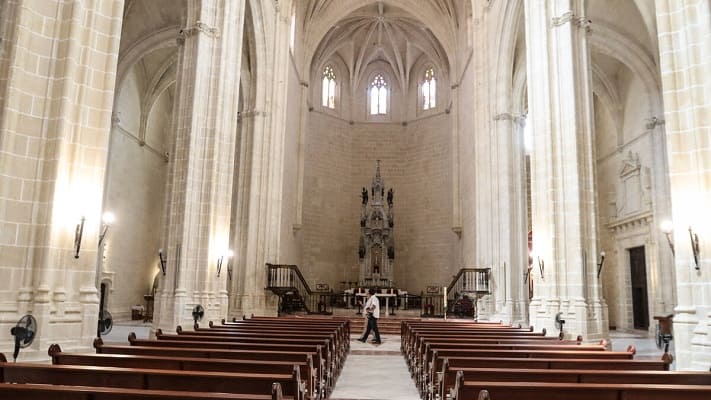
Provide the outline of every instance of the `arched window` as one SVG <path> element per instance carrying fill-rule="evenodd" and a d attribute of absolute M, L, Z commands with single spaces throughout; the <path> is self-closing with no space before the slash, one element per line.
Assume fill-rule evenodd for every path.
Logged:
<path fill-rule="evenodd" d="M 436 81 L 433 67 L 429 67 L 425 72 L 424 79 L 424 83 L 422 84 L 423 106 L 423 110 L 428 110 L 436 107 Z"/>
<path fill-rule="evenodd" d="M 382 115 L 387 113 L 387 83 L 381 74 L 377 74 L 373 80 L 371 84 L 370 91 L 370 115 Z"/>
<path fill-rule="evenodd" d="M 323 74 L 322 85 L 322 105 L 329 108 L 334 109 L 335 105 L 336 81 L 335 74 L 331 65 L 329 65 L 324 68 Z"/>
<path fill-rule="evenodd" d="M 295 4 L 292 8 L 290 22 L 290 39 L 289 44 L 290 50 L 293 54 L 295 42 L 296 14 L 296 11 Z"/>

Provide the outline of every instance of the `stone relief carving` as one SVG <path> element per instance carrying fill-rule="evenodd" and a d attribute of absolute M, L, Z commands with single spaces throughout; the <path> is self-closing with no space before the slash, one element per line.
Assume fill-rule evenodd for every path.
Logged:
<path fill-rule="evenodd" d="M 639 154 L 629 151 L 627 157 L 622 162 L 618 175 L 619 179 L 615 183 L 615 187 L 609 203 L 609 216 L 611 219 L 622 218 L 645 212 L 651 211 L 651 186 L 650 169 L 641 165 Z"/>
<path fill-rule="evenodd" d="M 361 215 L 360 219 L 361 233 L 359 241 L 358 252 L 360 268 L 359 285 L 364 286 L 391 286 L 394 275 L 393 268 L 395 253 L 393 241 L 393 200 L 394 196 L 392 188 L 388 191 L 386 196 L 384 181 L 380 173 L 380 163 L 378 160 L 376 168 L 376 174 L 372 182 L 369 198 L 367 189 L 363 187 L 361 191 Z"/>

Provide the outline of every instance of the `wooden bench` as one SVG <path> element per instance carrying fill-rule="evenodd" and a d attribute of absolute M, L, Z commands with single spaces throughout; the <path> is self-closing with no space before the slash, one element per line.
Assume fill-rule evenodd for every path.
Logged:
<path fill-rule="evenodd" d="M 408 364 L 412 367 L 421 363 L 426 359 L 431 348 L 450 349 L 479 349 L 502 350 L 547 350 L 580 351 L 607 351 L 606 342 L 602 341 L 596 345 L 582 345 L 575 341 L 569 341 L 561 343 L 563 341 L 551 341 L 523 340 L 509 341 L 481 340 L 474 338 L 451 341 L 446 339 L 438 338 L 434 338 L 431 340 L 422 340 L 416 350 L 404 353 Z"/>
<path fill-rule="evenodd" d="M 319 345 L 323 346 L 326 357 L 330 357 L 335 372 L 339 373 L 347 354 L 345 347 L 343 346 L 338 347 L 332 337 L 325 337 L 318 335 L 314 335 L 307 333 L 280 334 L 260 333 L 241 333 L 233 335 L 221 335 L 213 334 L 193 335 L 188 332 L 184 332 L 180 334 L 164 334 L 160 329 L 156 331 L 156 338 L 158 341 L 179 342 L 197 342 L 247 344 L 259 344 L 262 348 L 264 344 L 275 345 Z"/>
<path fill-rule="evenodd" d="M 582 345 L 582 337 L 577 340 L 562 340 L 557 337 L 509 337 L 493 335 L 462 335 L 458 334 L 454 335 L 450 335 L 438 333 L 419 333 L 413 336 L 413 340 L 409 343 L 403 341 L 401 345 L 401 350 L 406 354 L 410 355 L 423 349 L 426 341 L 433 341 L 455 343 L 463 343 L 474 342 L 478 343 L 523 344 L 543 344 L 566 345 Z M 607 341 L 601 340 L 597 345 L 607 346 Z"/>
<path fill-rule="evenodd" d="M 165 334 L 159 328 L 156 332 L 156 339 L 171 341 L 196 341 L 254 343 L 297 344 L 320 344 L 324 346 L 327 354 L 332 355 L 332 360 L 336 373 L 340 372 L 348 350 L 346 343 L 341 340 L 333 333 L 321 333 L 304 330 L 288 330 L 288 334 L 283 328 L 279 331 L 269 331 L 257 330 L 228 332 L 224 331 L 184 331 L 180 325 L 176 328 L 177 334 Z"/>
<path fill-rule="evenodd" d="M 300 379 L 298 366 L 292 366 L 291 374 L 276 374 L 236 373 L 189 371 L 88 366 L 51 365 L 22 363 L 8 363 L 0 361 L 0 377 L 3 383 L 28 384 L 43 384 L 92 387 L 199 392 L 214 392 L 253 395 L 270 395 L 274 382 L 279 383 L 286 398 L 300 400 L 305 398 L 304 385 Z"/>
<path fill-rule="evenodd" d="M 429 392 L 433 394 L 442 391 L 443 386 L 453 386 L 452 376 L 448 376 L 450 370 L 462 370 L 470 368 L 522 369 L 546 370 L 544 369 L 569 370 L 631 371 L 638 370 L 663 372 L 669 370 L 669 363 L 662 360 L 616 360 L 594 359 L 567 359 L 545 358 L 528 359 L 518 358 L 494 358 L 472 357 L 447 357 L 442 362 L 442 368 L 435 374 L 431 374 L 431 379 L 426 388 L 420 387 L 423 393 Z"/>
<path fill-rule="evenodd" d="M 190 347 L 186 348 L 180 347 L 159 347 L 130 345 L 110 346 L 104 345 L 102 339 L 98 338 L 94 342 L 94 346 L 98 354 L 107 354 L 116 355 L 120 354 L 129 355 L 169 356 L 195 358 L 216 359 L 235 359 L 267 361 L 291 361 L 298 362 L 308 355 L 312 357 L 318 376 L 323 378 L 317 383 L 321 391 L 329 393 L 332 388 L 332 383 L 329 377 L 326 361 L 322 353 L 322 347 L 318 346 L 312 351 L 255 350 L 237 350 Z"/>
<path fill-rule="evenodd" d="M 215 329 L 232 329 L 242 327 L 271 327 L 294 326 L 302 326 L 312 328 L 318 328 L 323 329 L 327 328 L 334 329 L 343 339 L 347 341 L 350 335 L 350 320 L 323 320 L 315 318 L 306 318 L 302 319 L 290 318 L 275 318 L 269 319 L 260 317 L 247 320 L 241 320 L 232 322 L 228 322 L 223 319 L 221 325 L 210 324 L 210 328 Z"/>
<path fill-rule="evenodd" d="M 423 361 L 415 370 L 415 374 L 416 382 L 422 394 L 435 389 L 437 372 L 443 370 L 444 359 L 452 359 L 469 357 L 476 358 L 519 358 L 523 359 L 536 358 L 563 359 L 598 359 L 607 361 L 614 360 L 632 360 L 635 353 L 634 347 L 630 346 L 626 352 L 598 351 L 528 350 L 508 350 L 464 349 L 443 349 L 433 348 L 428 352 Z"/>
<path fill-rule="evenodd" d="M 0 383 L 0 397 L 4 400 L 133 400 L 253 400 L 279 400 L 284 399 L 280 386 L 277 382 L 272 387 L 270 395 L 215 393 L 202 393 L 178 391 L 151 390 L 116 388 L 73 386 L 37 384 L 16 384 Z"/>
<path fill-rule="evenodd" d="M 173 340 L 167 341 L 157 340 L 137 339 L 135 333 L 130 333 L 128 338 L 131 346 L 144 347 L 157 347 L 195 349 L 226 350 L 259 351 L 294 352 L 299 352 L 306 353 L 319 351 L 323 361 L 323 365 L 326 384 L 331 389 L 339 371 L 335 366 L 333 359 L 334 353 L 330 347 L 326 347 L 320 344 L 285 344 L 277 342 L 270 342 L 266 339 L 261 342 L 228 342 L 210 341 L 208 338 L 202 341 L 178 340 Z"/>
<path fill-rule="evenodd" d="M 705 385 L 627 384 L 563 383 L 513 382 L 465 381 L 458 379 L 453 400 L 485 399 L 488 397 L 479 397 L 480 392 L 485 391 L 491 400 L 535 399 L 558 400 L 663 400 L 677 399 L 690 400 L 708 400 L 711 396 L 711 386 Z"/>
<path fill-rule="evenodd" d="M 445 399 L 448 392 L 452 397 L 456 396 L 454 389 L 459 372 L 464 382 L 472 381 L 525 382 L 589 383 L 622 384 L 626 383 L 641 384 L 706 385 L 711 385 L 711 372 L 679 372 L 657 371 L 612 371 L 577 369 L 511 369 L 481 368 L 445 369 L 439 391 L 441 399 Z"/>
<path fill-rule="evenodd" d="M 194 371 L 262 373 L 290 374 L 294 365 L 299 366 L 301 379 L 305 382 L 305 391 L 309 399 L 320 399 L 322 394 L 316 384 L 322 381 L 323 377 L 318 375 L 318 369 L 314 367 L 312 356 L 308 355 L 300 361 L 280 361 L 258 360 L 192 358 L 185 357 L 127 355 L 63 353 L 58 344 L 54 344 L 49 347 L 48 353 L 52 360 L 53 365 L 75 365 L 109 367 L 153 369 Z"/>

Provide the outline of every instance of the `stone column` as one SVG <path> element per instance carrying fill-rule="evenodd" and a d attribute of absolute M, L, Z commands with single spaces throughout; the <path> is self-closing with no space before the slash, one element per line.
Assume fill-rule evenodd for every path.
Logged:
<path fill-rule="evenodd" d="M 123 7 L 123 0 L 91 1 L 53 1 L 31 0 L 21 2 L 12 0 L 0 4 L 0 165 L 0 277 L 0 331 L 7 332 L 24 313 L 32 312 L 39 324 L 38 335 L 31 348 L 24 352 L 24 359 L 46 358 L 46 350 L 50 343 L 61 342 L 65 349 L 89 348 L 96 332 L 98 313 L 98 298 L 95 283 L 95 271 L 103 189 Z M 75 237 L 76 226 L 83 220 L 81 247 L 76 259 Z M 12 348 L 12 343 L 6 338 L 0 341 L 0 352 Z"/>
<path fill-rule="evenodd" d="M 711 119 L 711 101 L 708 95 L 711 91 L 711 15 L 709 2 L 705 0 L 656 0 L 656 11 L 663 96 L 665 111 L 666 143 L 669 162 L 672 214 L 674 231 L 676 288 L 678 304 L 674 311 L 674 335 L 677 370 L 708 370 L 711 362 L 711 304 L 708 299 L 711 292 L 711 214 L 708 209 L 711 202 Z M 694 257 L 690 234 L 698 235 L 699 243 L 698 257 Z"/>
<path fill-rule="evenodd" d="M 580 334 L 588 341 L 607 336 L 608 325 L 606 307 L 600 296 L 600 287 L 596 276 L 597 252 L 593 135 L 593 116 L 590 61 L 587 41 L 588 23 L 583 0 L 525 0 L 529 118 L 532 127 L 535 146 L 532 155 L 532 220 L 535 282 L 534 297 L 530 305 L 530 321 L 537 329 L 546 328 L 550 334 L 558 333 L 554 326 L 554 317 L 560 311 L 566 321 L 565 328 L 569 338 Z M 545 271 L 541 274 L 538 264 L 539 260 Z"/>
<path fill-rule="evenodd" d="M 206 311 L 205 320 L 226 318 L 227 298 L 226 286 L 231 213 L 235 147 L 237 132 L 239 77 L 241 65 L 245 3 L 241 2 L 213 0 L 189 0 L 187 7 L 187 21 L 178 38 L 179 52 L 174 120 L 175 139 L 171 151 L 166 231 L 165 235 L 168 266 L 167 270 L 168 278 L 163 280 L 153 326 L 167 330 L 175 329 L 177 324 L 192 326 L 191 309 L 200 303 Z M 222 274 L 217 278 L 217 265 L 219 257 L 223 257 Z"/>
<path fill-rule="evenodd" d="M 264 289 L 267 285 L 265 263 L 280 263 L 280 237 L 283 221 L 282 214 L 285 138 L 287 133 L 286 120 L 286 102 L 290 63 L 289 44 L 290 2 L 259 2 L 251 9 L 255 26 L 262 26 L 255 34 L 257 67 L 254 81 L 256 96 L 251 123 L 252 134 L 247 155 L 249 167 L 249 190 L 246 201 L 246 231 L 242 236 L 245 241 L 240 276 L 240 281 L 236 282 L 235 309 L 229 312 L 236 314 L 276 315 L 277 297 Z"/>

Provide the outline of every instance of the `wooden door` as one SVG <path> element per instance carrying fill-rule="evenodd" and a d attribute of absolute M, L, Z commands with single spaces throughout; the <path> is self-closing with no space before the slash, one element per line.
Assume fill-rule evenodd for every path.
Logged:
<path fill-rule="evenodd" d="M 634 328 L 647 330 L 649 327 L 649 318 L 647 288 L 646 266 L 645 257 L 645 246 L 630 248 L 629 253 L 631 277 L 632 294 L 633 312 Z"/>

